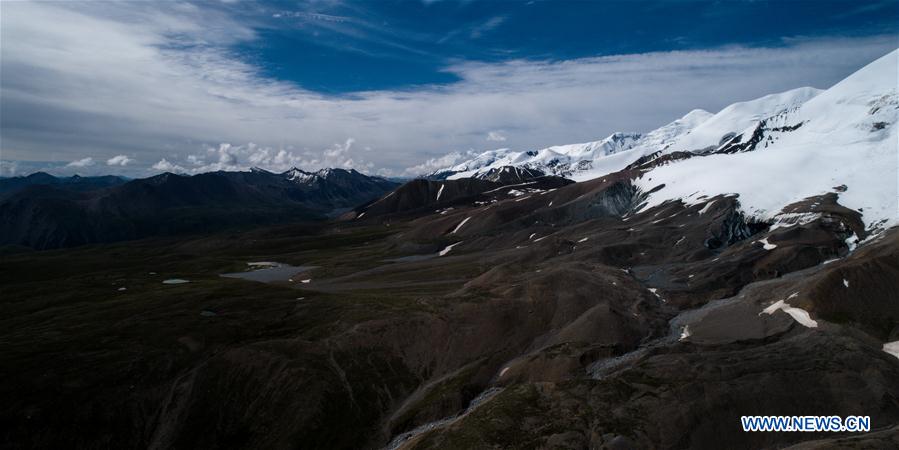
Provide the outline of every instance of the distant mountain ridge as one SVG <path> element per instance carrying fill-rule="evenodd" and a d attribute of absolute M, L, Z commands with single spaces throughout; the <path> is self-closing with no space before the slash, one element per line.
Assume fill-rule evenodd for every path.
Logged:
<path fill-rule="evenodd" d="M 659 151 L 692 151 L 714 148 L 764 119 L 796 108 L 823 91 L 808 87 L 803 87 L 749 101 L 732 104 L 715 114 L 699 109 L 694 109 L 679 119 L 647 133 L 617 132 L 601 140 L 583 143 L 553 146 L 537 150 L 517 151 L 509 149 L 490 150 L 448 167 L 436 170 L 426 176 L 432 179 L 453 179 L 480 175 L 504 166 L 511 166 L 541 171 L 547 174 L 566 177 L 578 181 L 584 181 L 623 169 L 643 156 Z"/>
<path fill-rule="evenodd" d="M 38 249 L 65 247 L 96 242 L 110 242 L 152 236 L 215 231 L 231 227 L 276 223 L 294 220 L 320 220 L 378 197 L 398 186 L 395 182 L 362 174 L 354 170 L 330 169 L 311 174 L 295 169 L 279 174 L 257 169 L 247 172 L 212 172 L 190 176 L 165 173 L 147 178 L 128 181 L 114 177 L 90 177 L 94 181 L 87 184 L 41 174 L 2 180 L 0 184 L 6 191 L 0 202 L 0 245 L 21 245 Z M 300 172 L 311 176 L 297 177 Z"/>
<path fill-rule="evenodd" d="M 128 181 L 128 179 L 123 177 L 112 175 L 83 177 L 78 175 L 74 175 L 70 177 L 56 177 L 45 172 L 36 172 L 26 176 L 8 177 L 0 178 L 0 198 L 7 194 L 32 185 L 53 185 L 63 187 L 67 189 L 84 191 L 119 185 Z"/>

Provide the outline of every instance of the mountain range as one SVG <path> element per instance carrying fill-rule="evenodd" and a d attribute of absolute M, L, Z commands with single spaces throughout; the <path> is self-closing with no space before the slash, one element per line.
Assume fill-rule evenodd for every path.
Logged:
<path fill-rule="evenodd" d="M 57 248 L 99 242 L 112 242 L 151 236 L 211 232 L 232 228 L 300 220 L 321 220 L 379 196 L 395 188 L 399 184 L 379 177 L 366 176 L 354 170 L 326 169 L 310 173 L 294 168 L 282 174 L 256 169 L 247 172 L 213 172 L 190 176 L 165 173 L 144 179 L 128 180 L 117 177 L 81 177 L 57 178 L 44 173 L 0 180 L 0 245 L 18 245 L 39 249 Z"/>
<path fill-rule="evenodd" d="M 429 174 L 431 179 L 453 179 L 482 176 L 501 167 L 512 166 L 568 177 L 576 181 L 589 180 L 639 164 L 644 169 L 634 183 L 644 192 L 654 191 L 647 205 L 678 199 L 691 203 L 697 199 L 719 194 L 736 194 L 746 212 L 766 220 L 778 217 L 784 206 L 810 196 L 841 189 L 841 203 L 863 212 L 868 227 L 880 228 L 896 223 L 895 185 L 885 190 L 881 180 L 890 177 L 895 164 L 896 131 L 890 125 L 895 122 L 896 80 L 895 54 L 891 53 L 825 91 L 812 88 L 801 88 L 731 105 L 714 114 L 701 110 L 693 110 L 680 119 L 647 133 L 615 133 L 600 141 L 524 151 L 492 150 Z"/>
<path fill-rule="evenodd" d="M 799 88 L 793 90 L 731 105 L 716 114 L 697 109 L 670 123 L 647 133 L 625 132 L 616 132 L 602 140 L 577 144 L 559 145 L 537 150 L 515 151 L 507 148 L 487 151 L 448 167 L 436 170 L 426 176 L 435 179 L 450 179 L 481 175 L 499 167 L 508 166 L 527 168 L 582 181 L 623 169 L 629 164 L 648 154 L 660 151 L 692 151 L 707 150 L 724 143 L 765 118 L 793 109 L 822 91 L 812 88 Z"/>

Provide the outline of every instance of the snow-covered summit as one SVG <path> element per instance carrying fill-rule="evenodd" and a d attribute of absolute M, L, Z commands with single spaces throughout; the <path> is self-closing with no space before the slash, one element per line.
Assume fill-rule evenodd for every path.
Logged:
<path fill-rule="evenodd" d="M 505 148 L 487 151 L 453 166 L 433 172 L 430 176 L 434 178 L 456 179 L 477 176 L 507 166 L 513 166 L 537 170 L 549 174 L 568 177 L 590 169 L 594 160 L 628 150 L 638 143 L 642 136 L 638 133 L 619 133 L 613 134 L 602 140 L 583 143 L 554 146 L 537 150 L 517 151 Z"/>
<path fill-rule="evenodd" d="M 692 151 L 705 149 L 721 145 L 729 138 L 753 127 L 763 119 L 795 109 L 822 92 L 821 90 L 809 87 L 803 87 L 776 94 L 773 94 L 749 101 L 735 103 L 696 124 L 690 132 L 682 135 L 667 148 L 667 152 L 680 151 Z"/>
<path fill-rule="evenodd" d="M 809 197 L 835 191 L 839 185 L 839 203 L 862 213 L 867 228 L 875 229 L 899 224 L 898 162 L 896 121 L 899 104 L 897 72 L 898 49 L 873 62 L 827 90 L 805 87 L 733 104 L 714 114 L 695 109 L 679 119 L 648 133 L 616 133 L 603 140 L 581 144 L 563 145 L 528 151 L 505 149 L 492 150 L 432 174 L 436 178 L 460 178 L 480 175 L 505 166 L 517 166 L 583 181 L 621 170 L 639 160 L 678 152 L 678 156 L 666 159 L 664 165 L 649 168 L 636 183 L 645 192 L 651 192 L 648 207 L 675 198 L 691 204 L 718 194 L 737 194 L 745 212 L 763 219 L 775 218 L 784 206 Z"/>
<path fill-rule="evenodd" d="M 647 133 L 615 133 L 602 140 L 584 143 L 553 146 L 538 150 L 516 151 L 506 148 L 487 151 L 455 165 L 431 173 L 429 177 L 454 179 L 476 176 L 504 166 L 515 166 L 538 170 L 550 174 L 567 177 L 580 182 L 620 170 L 644 156 L 659 151 L 666 152 L 708 150 L 713 149 L 734 137 L 757 126 L 763 119 L 792 111 L 823 91 L 809 87 L 804 87 L 776 94 L 767 95 L 758 99 L 732 104 L 715 114 L 699 109 L 694 109 L 679 119 Z"/>
<path fill-rule="evenodd" d="M 317 176 L 317 174 L 307 172 L 295 167 L 281 174 L 286 177 L 288 180 L 293 181 L 300 183 L 308 183 L 314 180 Z"/>
<path fill-rule="evenodd" d="M 645 134 L 619 132 L 597 141 L 575 144 L 552 146 L 538 150 L 516 151 L 506 148 L 486 151 L 460 163 L 431 173 L 428 177 L 454 179 L 478 176 L 506 166 L 513 166 L 537 170 L 547 174 L 562 176 L 581 181 L 594 178 L 623 168 L 646 154 L 664 149 L 712 116 L 709 112 L 699 109 L 695 109 L 684 116 L 664 126 Z"/>
<path fill-rule="evenodd" d="M 897 184 L 897 146 L 899 142 L 896 125 L 899 114 L 899 95 L 897 91 L 897 68 L 899 53 L 899 49 L 875 61 L 823 92 L 810 89 L 777 99 L 766 97 L 762 99 L 777 110 L 766 116 L 744 104 L 726 109 L 704 123 L 669 149 L 698 150 L 727 128 L 709 124 L 725 112 L 736 117 L 751 112 L 755 120 L 732 138 L 743 145 L 738 152 L 697 152 L 697 156 L 654 168 L 644 173 L 637 183 L 644 192 L 658 189 L 650 195 L 647 207 L 669 200 L 681 200 L 687 203 L 699 203 L 703 198 L 721 194 L 738 194 L 742 209 L 749 214 L 764 219 L 776 218 L 784 206 L 815 195 L 837 191 L 839 204 L 860 212 L 867 229 L 882 229 L 899 223 Z M 739 121 L 733 120 L 731 127 L 736 127 Z"/>

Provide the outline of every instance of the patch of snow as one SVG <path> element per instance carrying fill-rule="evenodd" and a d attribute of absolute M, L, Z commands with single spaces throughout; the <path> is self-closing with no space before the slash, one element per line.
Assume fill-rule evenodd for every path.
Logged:
<path fill-rule="evenodd" d="M 821 217 L 821 213 L 782 213 L 774 216 L 774 221 L 770 227 L 769 231 L 784 227 L 796 225 L 804 225 L 812 222 Z"/>
<path fill-rule="evenodd" d="M 710 209 L 716 201 L 717 200 L 712 200 L 706 204 L 704 208 L 702 208 L 699 212 L 700 215 L 702 215 L 709 211 Z"/>
<path fill-rule="evenodd" d="M 461 229 L 461 227 L 471 219 L 471 217 L 467 217 L 462 221 L 452 230 L 450 234 L 454 234 Z"/>
<path fill-rule="evenodd" d="M 304 279 L 300 281 L 301 283 L 306 284 L 311 283 L 312 280 L 310 279 Z"/>
<path fill-rule="evenodd" d="M 365 214 L 365 212 L 363 212 L 359 214 L 356 218 L 357 219 L 361 219 Z"/>
<path fill-rule="evenodd" d="M 498 378 L 501 378 L 509 369 L 508 365 L 507 367 L 504 367 L 500 372 L 498 376 Z"/>
<path fill-rule="evenodd" d="M 768 242 L 768 238 L 764 238 L 757 241 L 755 242 L 758 242 L 762 244 L 764 249 L 769 251 L 774 249 L 778 246 L 775 244 L 771 244 Z"/>
<path fill-rule="evenodd" d="M 843 281 L 843 285 L 847 288 L 849 288 L 849 284 L 848 279 L 847 281 L 844 277 Z"/>
<path fill-rule="evenodd" d="M 665 302 L 667 301 L 661 297 L 659 293 L 658 295 L 657 289 L 658 290 L 657 288 L 648 288 L 649 291 L 657 297 L 660 301 Z"/>
<path fill-rule="evenodd" d="M 580 243 L 588 241 L 589 237 L 585 237 L 583 238 L 576 242 Z"/>
<path fill-rule="evenodd" d="M 529 237 L 528 239 L 531 240 L 535 237 L 533 236 L 536 236 L 537 233 L 532 233 Z"/>
<path fill-rule="evenodd" d="M 118 291 L 125 291 L 128 289 L 125 287 L 122 287 L 118 288 Z"/>
<path fill-rule="evenodd" d="M 759 315 L 763 313 L 770 315 L 779 310 L 781 310 L 791 316 L 795 321 L 808 328 L 814 328 L 818 326 L 817 322 L 811 318 L 808 312 L 800 308 L 794 307 L 790 305 L 783 300 L 780 300 L 764 309 Z"/>
<path fill-rule="evenodd" d="M 858 236 L 854 232 L 852 235 L 845 240 L 845 242 L 850 252 L 854 251 L 857 247 L 859 242 Z"/>
<path fill-rule="evenodd" d="M 441 184 L 437 194 L 436 199 L 435 201 L 439 201 L 440 198 L 445 186 L 445 184 Z"/>
<path fill-rule="evenodd" d="M 180 284 L 189 283 L 189 280 L 181 279 L 166 279 L 161 283 L 171 285 L 176 284 Z"/>
<path fill-rule="evenodd" d="M 438 253 L 439 256 L 443 256 L 450 252 L 452 248 L 462 243 L 464 241 L 460 241 L 446 247 L 440 251 Z"/>
<path fill-rule="evenodd" d="M 685 236 L 682 236 L 674 245 L 676 246 L 680 244 L 685 238 Z"/>
<path fill-rule="evenodd" d="M 689 325 L 687 325 L 683 327 L 681 334 L 678 340 L 682 341 L 686 339 L 691 336 L 691 331 L 690 333 Z"/>
<path fill-rule="evenodd" d="M 888 353 L 898 358 L 899 358 L 899 341 L 894 341 L 883 344 L 883 351 Z"/>

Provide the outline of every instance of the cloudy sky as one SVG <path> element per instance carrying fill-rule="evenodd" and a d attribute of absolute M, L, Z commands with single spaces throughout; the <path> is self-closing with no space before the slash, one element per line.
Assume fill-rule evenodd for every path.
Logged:
<path fill-rule="evenodd" d="M 409 177 L 451 162 L 455 155 L 503 147 L 526 149 L 601 139 L 614 131 L 649 131 L 698 107 L 714 112 L 731 103 L 802 86 L 826 88 L 897 46 L 899 1 L 681 1 L 629 2 L 367 1 L 313 0 L 288 2 L 4 2 L 0 34 L 0 176 L 26 174 L 40 169 L 59 174 L 121 174 L 138 177 L 165 171 L 194 172 L 218 170 L 351 167 L 364 172 Z"/>

